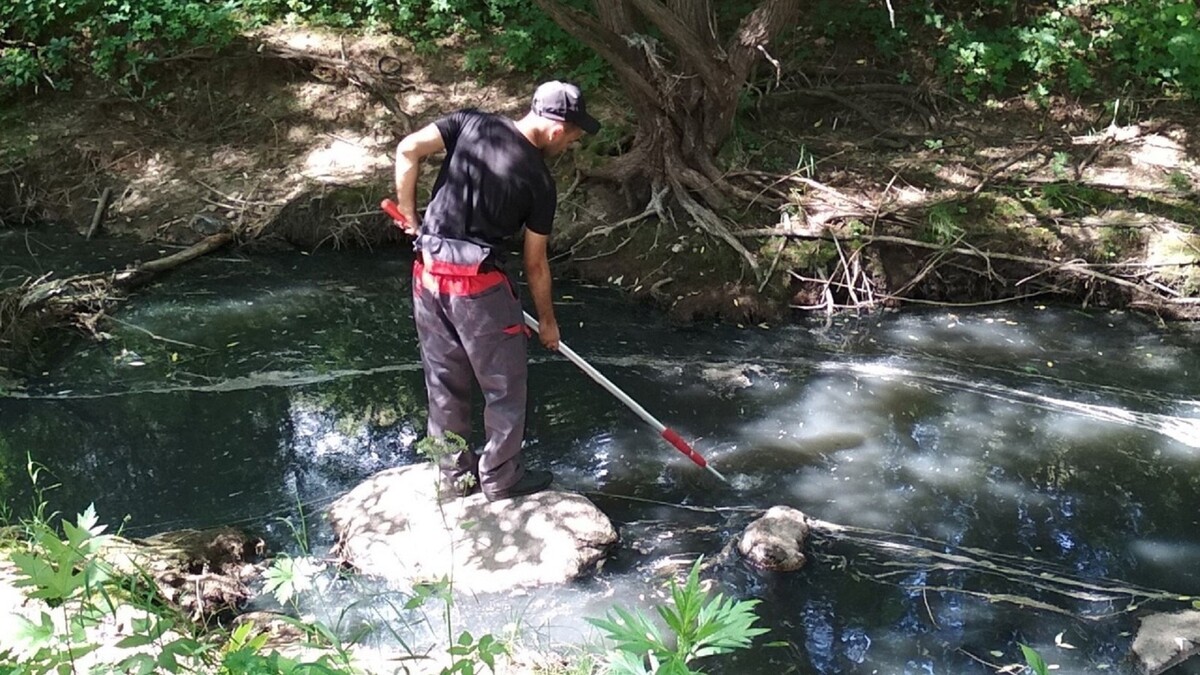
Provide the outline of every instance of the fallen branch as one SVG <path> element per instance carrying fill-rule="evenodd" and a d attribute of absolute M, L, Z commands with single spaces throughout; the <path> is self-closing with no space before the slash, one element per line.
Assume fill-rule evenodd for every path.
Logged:
<path fill-rule="evenodd" d="M 398 87 L 400 91 L 416 88 L 413 84 L 400 77 L 401 63 L 393 57 L 385 56 L 380 58 L 373 69 L 364 67 L 348 59 L 329 56 L 277 45 L 263 47 L 261 53 L 284 60 L 297 61 L 310 64 L 315 76 L 323 80 L 332 79 L 327 76 L 322 76 L 321 71 L 332 73 L 364 91 L 377 100 L 396 116 L 402 120 L 407 130 L 411 130 L 411 116 L 402 110 L 389 90 Z"/>
<path fill-rule="evenodd" d="M 112 195 L 112 187 L 105 187 L 98 202 L 89 228 L 86 235 L 85 239 L 90 240 L 101 225 L 106 211 Z"/>
<path fill-rule="evenodd" d="M 970 595 L 994 601 L 1035 608 L 1093 621 L 1135 611 L 1141 604 L 1152 601 L 1187 603 L 1192 599 L 1172 592 L 1106 579 L 1089 579 L 1073 576 L 1073 570 L 1038 561 L 1027 557 L 1000 553 L 972 547 L 958 547 L 934 539 L 845 525 L 809 518 L 805 521 L 815 534 L 861 547 L 864 552 L 854 557 L 854 562 L 867 577 L 879 582 L 893 584 L 916 591 L 924 589 Z M 1042 592 L 1046 600 L 1026 596 L 950 587 L 926 586 L 924 582 L 909 582 L 913 578 L 925 578 L 919 572 L 970 572 L 979 583 L 991 579 Z M 1094 612 L 1077 611 L 1077 603 L 1094 604 Z M 820 548 L 813 548 L 818 558 L 824 555 Z M 840 556 L 838 562 L 850 562 Z"/>
<path fill-rule="evenodd" d="M 25 349 L 30 343 L 31 336 L 57 326 L 72 325 L 95 337 L 99 335 L 97 325 L 107 310 L 122 298 L 123 294 L 150 281 L 163 273 L 223 247 L 236 238 L 232 232 L 223 232 L 211 236 L 180 252 L 118 271 L 82 275 L 61 279 L 52 279 L 49 274 L 0 292 L 0 350 L 15 352 Z"/>

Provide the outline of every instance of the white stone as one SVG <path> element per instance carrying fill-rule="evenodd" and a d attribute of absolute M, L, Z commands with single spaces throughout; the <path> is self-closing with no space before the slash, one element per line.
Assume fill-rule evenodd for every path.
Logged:
<path fill-rule="evenodd" d="M 751 563 L 760 568 L 775 571 L 795 571 L 806 565 L 806 559 L 802 551 L 809 532 L 806 516 L 801 511 L 785 506 L 774 506 L 764 516 L 750 524 L 743 533 L 738 542 L 738 549 Z"/>
<path fill-rule="evenodd" d="M 343 559 L 362 573 L 404 585 L 450 578 L 459 593 L 501 592 L 519 588 L 567 582 L 594 572 L 618 537 L 610 520 L 591 502 L 579 494 L 551 490 L 508 500 L 489 502 L 480 494 L 460 499 L 438 498 L 438 472 L 431 463 L 386 470 L 369 478 L 333 504 L 328 514 L 338 540 L 336 549 Z"/>
<path fill-rule="evenodd" d="M 1157 675 L 1179 664 L 1195 655 L 1200 649 L 1200 611 L 1185 610 L 1180 612 L 1152 614 L 1143 618 L 1132 646 L 1132 651 L 1141 673 L 1148 675 Z"/>

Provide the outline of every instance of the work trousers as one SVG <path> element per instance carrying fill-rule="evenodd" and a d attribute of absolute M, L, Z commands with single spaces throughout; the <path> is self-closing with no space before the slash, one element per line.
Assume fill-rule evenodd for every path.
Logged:
<path fill-rule="evenodd" d="M 448 432 L 470 439 L 472 383 L 478 382 L 484 398 L 485 445 L 479 454 L 470 448 L 441 460 L 443 478 L 453 485 L 466 474 L 474 475 L 482 488 L 489 492 L 509 489 L 525 474 L 521 456 L 527 401 L 527 333 L 524 327 L 521 305 L 511 282 L 503 272 L 494 270 L 466 276 L 431 273 L 419 260 L 414 267 L 413 289 L 414 313 L 428 397 L 428 436 L 441 439 Z"/>

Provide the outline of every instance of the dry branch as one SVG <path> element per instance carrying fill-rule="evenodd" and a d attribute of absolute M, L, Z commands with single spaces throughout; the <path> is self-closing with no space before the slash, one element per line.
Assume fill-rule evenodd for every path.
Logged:
<path fill-rule="evenodd" d="M 97 324 L 107 311 L 129 291 L 150 281 L 163 273 L 225 246 L 236 238 L 233 233 L 223 232 L 211 236 L 180 252 L 118 271 L 74 276 L 62 279 L 51 279 L 49 274 L 27 281 L 19 286 L 0 291 L 0 352 L 9 351 L 5 356 L 16 357 L 10 352 L 23 350 L 30 343 L 29 336 L 57 326 L 74 326 L 93 336 L 98 335 Z"/>
<path fill-rule="evenodd" d="M 85 237 L 88 241 L 92 238 L 102 223 L 113 192 L 111 187 L 105 187 L 99 199 L 89 228 Z"/>
<path fill-rule="evenodd" d="M 1129 307 L 1157 312 L 1178 319 L 1200 319 L 1200 298 L 1180 297 L 1179 293 L 1163 289 L 1146 277 L 1146 266 L 1126 263 L 1093 263 L 1078 259 L 1061 261 L 1003 252 L 985 250 L 961 243 L 961 239 L 950 245 L 937 244 L 894 235 L 861 235 L 853 237 L 840 237 L 828 232 L 821 233 L 801 232 L 780 227 L 738 231 L 735 236 L 742 238 L 777 237 L 831 242 L 837 247 L 839 260 L 832 273 L 826 278 L 817 279 L 792 272 L 792 276 L 798 280 L 819 285 L 825 298 L 822 304 L 804 309 L 833 308 L 832 289 L 840 289 L 850 300 L 849 304 L 835 305 L 839 309 L 868 309 L 878 305 L 872 297 L 872 283 L 857 264 L 851 264 L 865 247 L 880 244 L 894 245 L 931 251 L 935 253 L 904 286 L 893 292 L 877 294 L 879 298 L 895 302 L 915 301 L 904 295 L 922 280 L 950 263 L 947 257 L 952 255 L 980 259 L 985 265 L 984 269 L 966 269 L 966 271 L 986 277 L 989 281 L 1004 283 L 993 267 L 994 261 L 1003 261 L 1032 267 L 1038 271 L 1015 282 L 1013 286 L 1029 286 L 1040 277 L 1058 275 L 1089 284 L 1098 283 L 1126 290 L 1129 294 Z M 1037 296 L 1044 292 L 1067 293 L 1061 286 L 1046 282 L 1049 291 L 1032 293 Z M 848 257 L 844 252 L 843 246 L 849 242 L 857 246 Z M 1129 276 L 1117 276 L 1128 270 Z M 860 300 L 859 295 L 867 296 L 868 300 Z"/>

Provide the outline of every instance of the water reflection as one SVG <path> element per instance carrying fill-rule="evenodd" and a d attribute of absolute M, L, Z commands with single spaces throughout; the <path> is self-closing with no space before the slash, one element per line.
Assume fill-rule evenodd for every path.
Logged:
<path fill-rule="evenodd" d="M 1129 672 L 1124 656 L 1135 621 L 1127 605 L 1175 608 L 1141 587 L 1200 594 L 1200 475 L 1196 472 L 1200 403 L 1200 334 L 1191 326 L 1161 326 L 1137 316 L 1049 308 L 891 314 L 764 330 L 714 326 L 681 330 L 614 294 L 561 284 L 564 339 L 655 415 L 677 430 L 732 481 L 724 486 L 696 468 L 560 357 L 533 349 L 528 461 L 554 470 L 560 487 L 587 492 L 619 524 L 624 542 L 598 579 L 574 587 L 460 600 L 455 614 L 476 633 L 520 625 L 534 642 L 594 638 L 583 616 L 601 616 L 613 602 L 646 608 L 663 597 L 664 579 L 699 554 L 714 557 L 759 509 L 785 503 L 857 534 L 815 536 L 816 565 L 798 575 L 761 575 L 734 558 L 719 561 L 714 573 L 725 592 L 762 599 L 761 614 L 777 646 L 704 665 L 710 673 L 984 673 L 1021 660 L 1017 642 L 1033 645 L 1064 672 Z M 372 471 L 418 460 L 411 448 L 424 426 L 421 378 L 407 306 L 407 274 L 403 259 L 374 255 L 281 256 L 248 266 L 204 260 L 126 306 L 107 345 L 77 346 L 24 390 L 0 399 L 0 464 L 10 500 L 28 500 L 19 476 L 27 450 L 63 483 L 56 506 L 68 512 L 96 499 L 100 512 L 147 530 L 242 521 L 270 533 L 277 546 L 290 546 L 291 531 L 278 518 L 312 514 Z M 330 579 L 309 610 L 333 615 L 352 603 L 349 622 L 378 627 L 369 639 L 382 648 L 396 645 L 382 625 L 400 630 L 414 649 L 430 649 L 440 636 L 419 616 L 397 613 L 404 591 Z M 310 531 L 318 547 L 330 536 L 314 518 Z"/>

